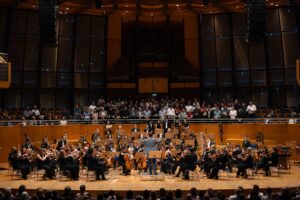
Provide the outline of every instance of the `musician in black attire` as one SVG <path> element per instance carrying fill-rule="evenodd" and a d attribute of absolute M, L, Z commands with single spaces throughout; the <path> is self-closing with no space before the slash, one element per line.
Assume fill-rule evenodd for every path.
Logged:
<path fill-rule="evenodd" d="M 271 152 L 270 159 L 270 166 L 278 166 L 279 159 L 278 150 L 276 147 L 273 147 L 272 154 Z"/>
<path fill-rule="evenodd" d="M 20 158 L 19 159 L 19 166 L 22 176 L 23 179 L 27 179 L 27 177 L 31 171 L 31 164 L 29 155 L 26 151 L 25 149 L 24 149 Z"/>
<path fill-rule="evenodd" d="M 189 123 L 185 118 L 182 123 L 182 126 L 185 128 L 189 128 Z"/>
<path fill-rule="evenodd" d="M 237 179 L 240 175 L 244 178 L 247 178 L 246 167 L 246 162 L 248 155 L 247 156 L 245 152 L 244 152 L 238 155 L 237 156 L 237 168 L 238 170 L 236 175 Z"/>
<path fill-rule="evenodd" d="M 137 124 L 134 124 L 133 129 L 132 127 L 131 132 L 140 132 L 140 130 L 137 126 Z"/>
<path fill-rule="evenodd" d="M 158 129 L 162 129 L 163 126 L 161 122 L 160 121 L 159 119 L 156 124 L 156 128 Z"/>
<path fill-rule="evenodd" d="M 78 160 L 75 160 L 72 156 L 67 154 L 63 149 L 60 153 L 58 160 L 58 164 L 60 168 L 61 171 L 63 171 L 63 173 L 68 172 L 70 172 L 71 179 L 74 180 L 78 180 L 79 176 L 79 164 Z"/>
<path fill-rule="evenodd" d="M 50 145 L 48 141 L 48 137 L 46 136 L 45 136 L 42 141 L 41 146 L 41 148 L 45 149 L 49 149 L 50 147 Z"/>
<path fill-rule="evenodd" d="M 189 171 L 191 171 L 195 170 L 196 166 L 197 158 L 197 156 L 195 152 L 195 149 L 191 148 L 192 149 L 188 149 L 184 150 L 183 154 L 180 161 L 180 166 L 179 171 L 176 176 L 177 177 L 179 177 L 180 173 L 183 172 L 184 178 L 184 179 L 188 180 L 189 178 Z"/>
<path fill-rule="evenodd" d="M 25 135 L 25 142 L 22 147 L 28 149 L 34 149 L 33 144 L 32 146 L 31 140 L 27 135 L 26 133 Z"/>
<path fill-rule="evenodd" d="M 60 151 L 63 147 L 67 145 L 67 137 L 66 133 L 62 136 L 61 140 L 59 140 L 57 145 L 56 150 Z"/>
<path fill-rule="evenodd" d="M 238 169 L 236 177 L 239 177 L 240 175 L 244 178 L 247 178 L 247 169 L 252 169 L 253 167 L 253 158 L 250 152 L 251 150 L 251 148 L 248 148 L 247 151 L 243 151 L 242 153 L 237 156 L 237 167 Z"/>
<path fill-rule="evenodd" d="M 260 159 L 258 163 L 257 162 L 256 170 L 254 172 L 256 173 L 258 170 L 263 169 L 265 173 L 265 176 L 270 176 L 270 170 L 269 157 L 270 155 L 267 149 L 264 149 L 260 154 Z"/>
<path fill-rule="evenodd" d="M 167 149 L 165 154 L 165 158 L 162 160 L 161 167 L 161 171 L 165 173 L 165 174 L 170 173 L 168 174 L 172 174 L 172 167 L 171 167 L 173 163 L 173 167 L 174 165 L 174 161 L 170 151 Z"/>
<path fill-rule="evenodd" d="M 242 143 L 242 147 L 246 149 L 246 148 L 251 147 L 251 143 L 248 137 L 245 137 Z"/>
<path fill-rule="evenodd" d="M 220 153 L 219 159 L 220 163 L 220 169 L 225 169 L 227 165 L 228 161 L 228 151 L 226 149 L 222 149 Z"/>
<path fill-rule="evenodd" d="M 89 149 L 88 151 L 87 160 L 87 164 L 88 170 L 97 172 L 96 173 L 96 180 L 100 180 L 100 174 L 102 178 L 102 180 L 106 180 L 104 172 L 105 172 L 105 162 L 101 160 L 101 159 L 97 157 L 97 151 L 94 149 Z"/>
<path fill-rule="evenodd" d="M 12 170 L 17 170 L 21 169 L 18 167 L 20 167 L 19 165 L 18 152 L 16 147 L 13 147 L 10 152 L 8 158 L 8 162 L 9 160 L 10 166 L 14 169 Z"/>
<path fill-rule="evenodd" d="M 166 118 L 163 123 L 163 127 L 162 127 L 164 131 L 164 133 L 166 133 L 168 129 L 169 127 L 170 129 L 170 124 Z"/>
<path fill-rule="evenodd" d="M 38 171 L 39 170 L 44 169 L 46 171 L 43 177 L 44 178 L 54 179 L 55 177 L 55 162 L 54 162 L 49 158 L 50 156 L 51 155 L 47 154 L 45 149 L 41 149 L 39 153 L 37 155 L 36 163 Z"/>
<path fill-rule="evenodd" d="M 25 154 L 24 150 L 22 153 L 24 153 L 23 154 L 19 156 L 16 147 L 13 147 L 11 150 L 11 151 L 8 158 L 10 165 L 13 169 L 14 170 L 20 170 L 22 175 L 23 180 L 24 179 L 27 179 L 27 177 L 30 172 L 31 165 L 29 159 L 28 154 Z"/>
<path fill-rule="evenodd" d="M 223 155 L 220 154 L 216 152 L 211 152 L 213 153 L 209 155 L 210 159 L 208 160 L 210 161 L 208 165 L 206 170 L 208 177 L 208 178 L 213 179 L 218 179 L 218 175 L 219 171 L 222 167 L 223 163 Z"/>
<path fill-rule="evenodd" d="M 91 142 L 94 144 L 102 139 L 100 137 L 99 129 L 95 129 L 97 130 L 92 134 L 91 138 Z"/>
<path fill-rule="evenodd" d="M 153 122 L 152 120 L 147 120 L 146 124 L 148 128 L 150 131 L 148 132 L 153 132 L 154 129 Z"/>
<path fill-rule="evenodd" d="M 238 154 L 239 156 L 242 152 L 241 147 L 240 149 L 240 145 L 236 145 L 234 149 L 229 148 L 228 153 L 228 158 L 227 156 L 228 161 L 227 164 L 229 172 L 233 172 L 232 171 L 233 164 L 234 165 L 236 164 L 237 166 L 238 160 Z"/>
<path fill-rule="evenodd" d="M 144 132 L 148 133 L 152 133 L 153 130 L 150 128 L 148 124 L 146 124 L 146 126 L 144 130 Z"/>

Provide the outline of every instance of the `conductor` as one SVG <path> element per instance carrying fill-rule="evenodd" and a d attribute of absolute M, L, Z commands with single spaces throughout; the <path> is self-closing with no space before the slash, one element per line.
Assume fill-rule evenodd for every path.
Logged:
<path fill-rule="evenodd" d="M 147 165 L 149 170 L 149 174 L 152 175 L 152 174 L 156 175 L 156 158 L 149 158 L 149 152 L 152 151 L 157 151 L 157 145 L 161 140 L 162 139 L 161 136 L 157 139 L 153 138 L 153 135 L 150 131 L 149 136 L 149 137 L 141 139 L 140 140 L 141 142 L 144 146 L 144 152 L 147 156 Z"/>

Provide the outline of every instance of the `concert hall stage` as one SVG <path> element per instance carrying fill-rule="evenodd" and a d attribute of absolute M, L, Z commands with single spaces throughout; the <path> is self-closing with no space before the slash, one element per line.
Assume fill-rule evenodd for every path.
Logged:
<path fill-rule="evenodd" d="M 22 183 L 30 190 L 39 188 L 48 189 L 63 190 L 66 186 L 70 186 L 74 190 L 78 190 L 81 184 L 85 184 L 87 189 L 92 195 L 102 191 L 114 190 L 123 193 L 129 189 L 138 193 L 146 189 L 154 191 L 158 190 L 163 187 L 168 190 L 180 189 L 186 191 L 194 187 L 200 190 L 206 190 L 209 188 L 222 191 L 225 193 L 231 193 L 239 186 L 243 186 L 246 190 L 252 188 L 254 184 L 258 184 L 262 188 L 270 187 L 274 188 L 291 187 L 296 187 L 300 185 L 300 168 L 293 165 L 289 174 L 288 171 L 281 171 L 278 177 L 275 173 L 270 177 L 266 177 L 261 174 L 246 179 L 240 178 L 236 178 L 234 173 L 229 174 L 220 172 L 220 180 L 214 180 L 203 177 L 203 174 L 197 173 L 198 174 L 193 174 L 191 180 L 185 180 L 168 175 L 166 175 L 163 181 L 156 180 L 152 177 L 148 177 L 146 182 L 135 170 L 132 175 L 124 176 L 117 174 L 108 180 L 102 181 L 94 181 L 91 179 L 87 182 L 85 174 L 81 173 L 81 177 L 79 181 L 72 181 L 65 178 L 58 180 L 36 180 L 36 178 L 31 176 L 28 180 L 23 180 L 16 176 L 12 177 L 9 175 L 7 170 L 0 170 L 0 188 L 4 188 L 8 187 L 16 190 Z"/>

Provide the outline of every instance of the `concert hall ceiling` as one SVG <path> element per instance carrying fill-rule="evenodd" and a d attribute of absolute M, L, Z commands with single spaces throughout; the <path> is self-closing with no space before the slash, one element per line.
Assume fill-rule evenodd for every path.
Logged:
<path fill-rule="evenodd" d="M 58 0 L 58 14 L 79 14 L 102 15 L 108 14 L 114 12 L 118 12 L 122 14 L 132 13 L 139 14 L 154 15 L 170 13 L 178 13 L 190 11 L 206 14 L 214 13 L 235 12 L 245 12 L 245 0 Z M 38 0 L 0 0 L 0 6 L 21 8 L 22 9 L 38 10 Z M 278 7 L 287 6 L 293 4 L 299 4 L 300 0 L 266 0 L 266 7 Z"/>

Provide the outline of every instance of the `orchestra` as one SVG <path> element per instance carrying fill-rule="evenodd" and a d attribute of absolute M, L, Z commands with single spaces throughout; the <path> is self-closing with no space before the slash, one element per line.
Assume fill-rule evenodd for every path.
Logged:
<path fill-rule="evenodd" d="M 247 169 L 253 169 L 254 174 L 259 170 L 263 170 L 266 176 L 270 176 L 270 166 L 278 166 L 278 149 L 274 148 L 270 151 L 264 147 L 256 147 L 249 143 L 250 140 L 246 137 L 241 146 L 239 145 L 233 146 L 228 143 L 225 145 L 217 146 L 213 138 L 206 137 L 206 133 L 201 132 L 198 136 L 186 126 L 187 122 L 180 123 L 176 126 L 170 123 L 164 134 L 165 121 L 163 125 L 158 119 L 157 123 L 149 122 L 142 133 L 135 123 L 131 130 L 131 137 L 127 137 L 125 129 L 120 124 L 115 131 L 115 140 L 111 137 L 101 140 L 101 131 L 97 128 L 93 133 L 89 142 L 86 138 L 88 134 L 79 138 L 78 143 L 73 145 L 69 144 L 66 130 L 59 140 L 50 145 L 48 136 L 42 137 L 40 148 L 33 145 L 30 138 L 26 133 L 25 137 L 25 141 L 21 148 L 12 148 L 8 158 L 10 165 L 13 170 L 19 171 L 22 178 L 27 179 L 28 175 L 35 170 L 45 170 L 44 179 L 52 179 L 56 178 L 58 173 L 63 176 L 67 176 L 72 180 L 78 180 L 81 168 L 90 171 L 94 171 L 96 175 L 95 180 L 107 180 L 106 175 L 110 169 L 115 170 L 119 165 L 123 175 L 130 175 L 133 170 L 138 170 L 139 174 L 147 172 L 151 175 L 157 175 L 159 170 L 164 173 L 185 179 L 190 179 L 190 171 L 196 171 L 203 172 L 207 178 L 214 179 L 218 179 L 220 170 L 226 171 L 230 173 L 236 168 L 236 177 L 240 177 L 247 178 Z M 112 135 L 112 132 L 108 133 L 108 126 L 103 131 L 103 135 Z"/>

